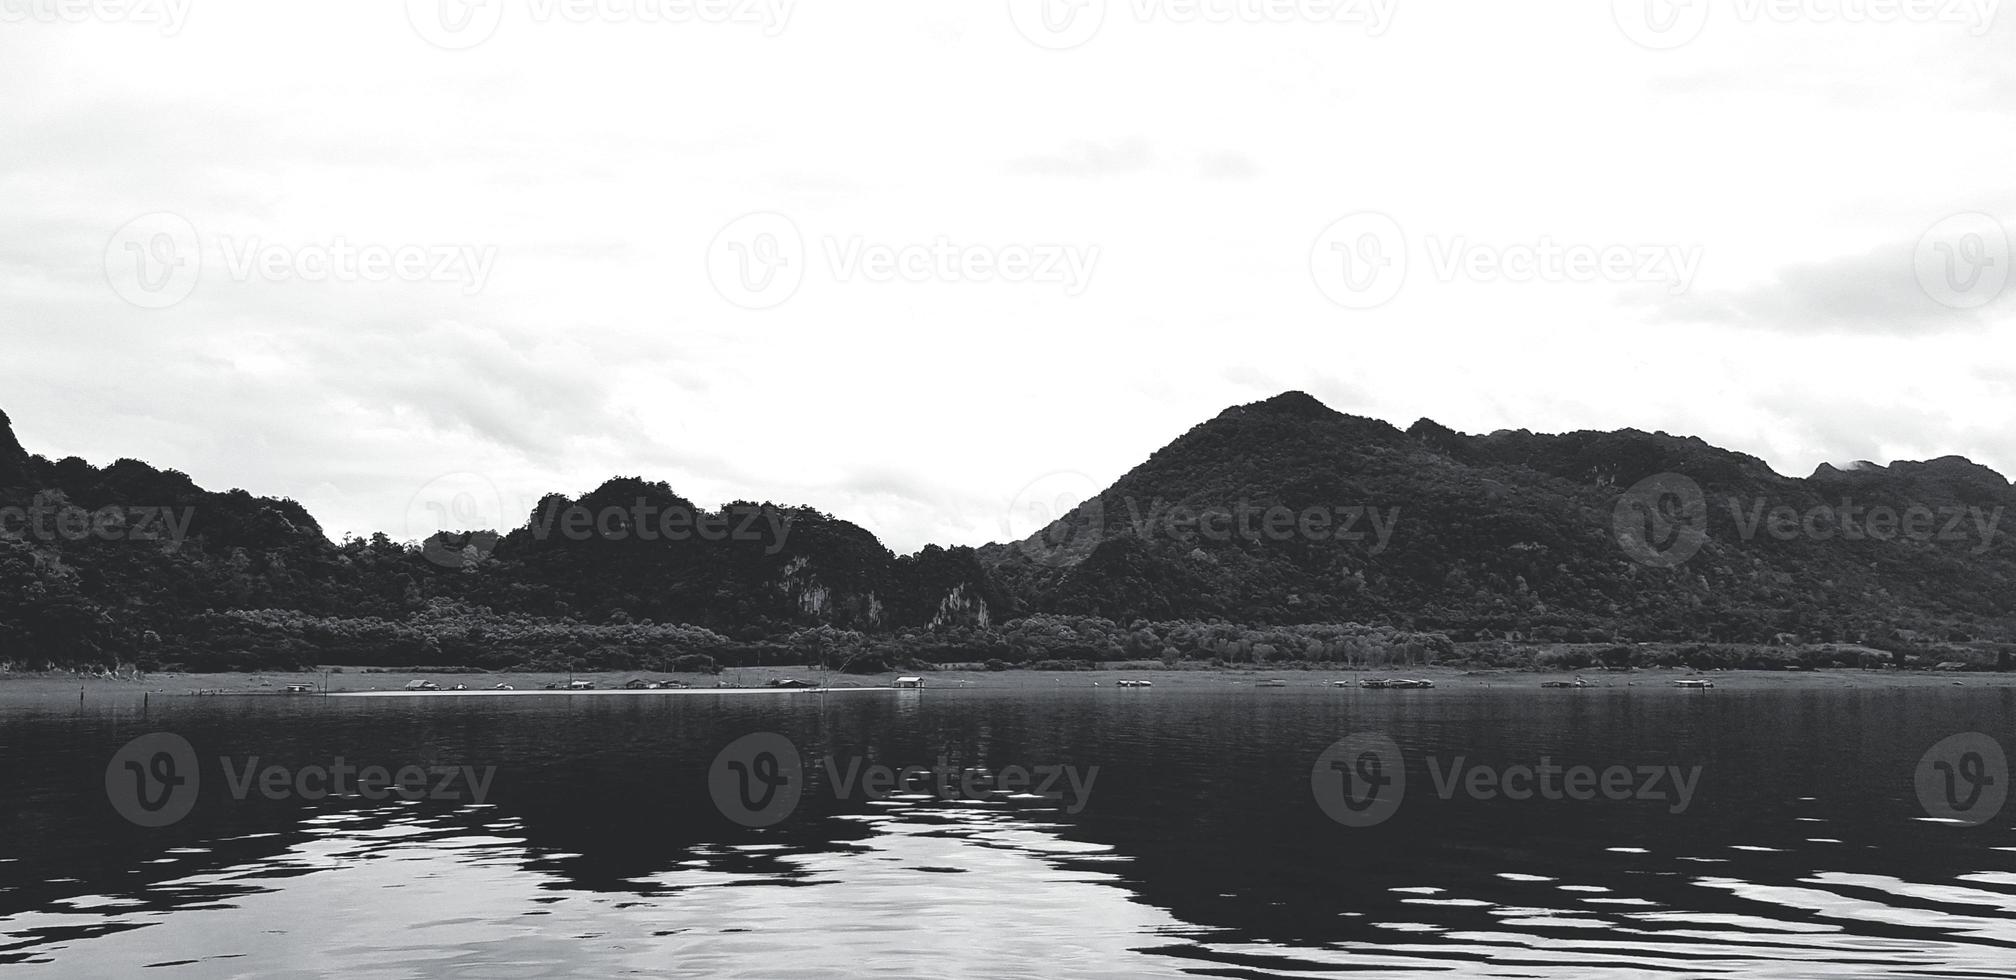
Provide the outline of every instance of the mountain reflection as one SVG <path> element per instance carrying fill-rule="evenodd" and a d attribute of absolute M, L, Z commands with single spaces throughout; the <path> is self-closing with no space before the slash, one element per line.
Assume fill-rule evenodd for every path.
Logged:
<path fill-rule="evenodd" d="M 149 715 L 22 716 L 0 723 L 15 784 L 41 788 L 9 798 L 0 890 L 0 963 L 96 971 L 243 959 L 229 970 L 388 970 L 483 976 L 502 968 L 585 974 L 624 968 L 696 976 L 750 962 L 852 976 L 904 949 L 903 972 L 971 972 L 971 956 L 1001 957 L 987 975 L 1039 975 L 1060 944 L 1080 953 L 1073 975 L 1371 973 L 1456 968 L 1479 975 L 1675 971 L 1698 975 L 1743 972 L 1762 962 L 1874 974 L 1938 975 L 1990 969 L 2016 946 L 2016 840 L 2007 817 L 1971 831 L 1924 822 L 1908 792 L 1916 755 L 1955 725 L 2009 731 L 2010 707 L 1996 692 L 1763 692 L 1702 700 L 1646 691 L 1543 701 L 1510 692 L 1406 700 L 1326 691 L 1168 691 L 1141 698 L 1110 691 L 933 693 L 922 698 L 710 698 L 178 704 Z M 292 768 L 329 763 L 497 767 L 483 801 L 235 800 L 217 757 Z M 1682 813 L 1670 801 L 1480 800 L 1436 791 L 1449 765 L 1512 766 L 1545 756 L 1563 764 L 1703 766 L 1699 794 Z M 124 822 L 105 804 L 104 763 L 130 737 L 155 729 L 183 733 L 205 761 L 201 803 L 178 825 L 148 831 Z M 1362 729 L 1386 732 L 1406 750 L 1407 800 L 1395 820 L 1363 830 L 1334 824 L 1311 798 L 1310 763 L 1333 740 Z M 708 791 L 708 768 L 725 745 L 755 730 L 785 735 L 804 757 L 804 794 L 788 820 L 755 830 L 726 819 Z M 1082 802 L 1002 791 L 869 797 L 859 775 L 871 767 L 1074 767 L 1090 787 Z"/>

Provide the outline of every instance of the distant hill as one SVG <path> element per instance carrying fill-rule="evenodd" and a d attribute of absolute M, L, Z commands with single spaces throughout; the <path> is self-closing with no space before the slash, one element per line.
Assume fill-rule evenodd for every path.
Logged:
<path fill-rule="evenodd" d="M 1999 515 L 2016 511 L 2016 490 L 1998 473 L 1960 458 L 1821 471 L 1805 480 L 1782 478 L 1760 460 L 1689 438 L 1640 431 L 1463 435 L 1424 418 L 1406 430 L 1333 411 L 1304 393 L 1292 392 L 1224 412 L 1180 437 L 1084 504 L 1024 541 L 981 548 L 980 556 L 1015 608 L 1127 618 L 1215 617 L 1245 623 L 1384 622 L 1469 636 L 1766 642 L 1787 633 L 1809 640 L 1851 639 L 1900 628 L 1939 636 L 2009 636 L 2016 604 L 2016 550 Z M 1669 496 L 1663 521 L 1701 530 L 1698 550 L 1634 559 L 1618 529 L 1660 488 L 1699 491 L 1690 514 Z M 1263 519 L 1239 520 L 1240 511 L 1294 516 L 1293 533 L 1272 533 Z M 1869 509 L 1898 516 L 1887 541 L 1870 534 Z M 1238 530 L 1210 536 L 1189 514 L 1226 514 L 1208 527 Z M 1769 519 L 1780 507 L 1801 518 L 1792 528 Z M 1841 516 L 1864 540 L 1843 540 Z M 1329 530 L 1302 517 L 1333 514 Z"/>
<path fill-rule="evenodd" d="M 1185 433 L 1096 496 L 1023 541 L 894 555 L 864 528 L 810 508 L 741 502 L 705 511 L 661 483 L 621 477 L 577 498 L 549 495 L 517 527 L 402 544 L 381 535 L 332 543 L 299 503 L 199 488 L 184 474 L 125 459 L 104 467 L 26 454 L 0 413 L 0 661 L 27 664 L 212 656 L 232 664 L 308 662 L 354 653 L 424 663 L 472 662 L 514 637 L 520 657 L 719 653 L 723 644 L 766 644 L 824 655 L 883 635 L 917 655 L 967 659 L 1183 655 L 1196 630 L 1141 625 L 1221 622 L 1278 631 L 1257 647 L 1342 650 L 1338 637 L 1278 630 L 1351 623 L 1471 640 L 1909 643 L 2016 639 L 2016 556 L 2001 517 L 2016 507 L 2016 491 L 2002 475 L 1961 458 L 1821 468 L 1805 480 L 1780 477 L 1760 460 L 1689 438 L 1640 431 L 1466 435 L 1425 419 L 1406 429 L 1339 413 L 1298 391 L 1228 410 Z M 1257 641 L 1213 633 L 1212 648 L 1243 656 Z M 1044 655 L 1010 636 L 1038 637 Z"/>
<path fill-rule="evenodd" d="M 581 624 L 682 623 L 753 641 L 819 625 L 873 632 L 904 626 L 985 626 L 990 605 L 1000 606 L 971 548 L 927 548 L 915 556 L 895 557 L 864 529 L 811 509 L 740 503 L 707 512 L 662 484 L 622 477 L 578 498 L 550 495 L 508 533 L 442 533 L 405 545 L 383 535 L 332 543 L 298 502 L 199 489 L 186 475 L 126 459 L 100 469 L 73 457 L 54 462 L 23 452 L 5 415 L 0 415 L 0 664 L 106 662 L 156 651 L 180 661 L 178 650 L 216 653 L 235 664 L 305 662 L 334 649 L 361 649 L 388 635 L 412 647 L 384 655 L 407 662 L 441 662 L 440 623 L 467 620 L 474 635 L 495 635 L 501 627 L 468 610 Z M 434 624 L 422 638 L 388 626 L 419 618 Z"/>

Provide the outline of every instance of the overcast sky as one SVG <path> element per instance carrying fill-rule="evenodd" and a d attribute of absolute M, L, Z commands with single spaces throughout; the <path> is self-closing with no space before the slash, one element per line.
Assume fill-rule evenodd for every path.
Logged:
<path fill-rule="evenodd" d="M 125 455 L 189 472 L 200 484 L 301 500 L 330 532 L 422 537 L 437 525 L 515 525 L 542 492 L 579 493 L 618 473 L 660 479 L 706 505 L 743 497 L 813 505 L 865 525 L 896 550 L 1020 537 L 1033 529 L 1027 504 L 1100 487 L 1223 407 L 1302 388 L 1339 410 L 1407 425 L 1424 415 L 1464 432 L 1635 427 L 1698 435 L 1803 476 L 1820 463 L 1963 455 L 2016 474 L 2016 370 L 2004 222 L 2016 209 L 2016 25 L 1988 0 L 1742 4 L 1211 0 L 1202 16 L 1176 0 L 681 4 L 432 1 L 305 5 L 209 0 L 146 0 L 134 6 L 0 0 L 0 401 L 30 451 L 107 463 Z"/>

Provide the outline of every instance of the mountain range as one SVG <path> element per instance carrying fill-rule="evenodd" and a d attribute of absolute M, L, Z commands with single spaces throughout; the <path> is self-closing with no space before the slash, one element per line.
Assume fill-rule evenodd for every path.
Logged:
<path fill-rule="evenodd" d="M 17 664 L 87 662 L 229 650 L 245 658 L 328 659 L 384 641 L 417 660 L 455 656 L 505 632 L 541 637 L 539 622 L 603 631 L 582 644 L 782 643 L 794 636 L 900 637 L 915 651 L 941 641 L 968 649 L 1018 622 L 1104 622 L 1119 632 L 1148 623 L 1234 624 L 1265 629 L 1352 623 L 1477 640 L 1617 643 L 1634 641 L 1919 643 L 2016 640 L 2016 553 L 2001 517 L 2016 501 L 2009 480 L 1964 458 L 1820 468 L 1806 479 L 1782 477 L 1760 460 L 1691 438 L 1637 431 L 1464 435 L 1424 418 L 1407 429 L 1334 411 L 1301 392 L 1224 410 L 1019 541 L 894 554 L 863 527 L 811 508 L 742 502 L 702 509 L 661 482 L 621 476 L 580 497 L 546 496 L 519 527 L 398 543 L 381 534 L 333 543 L 298 502 L 200 489 L 184 474 L 124 458 L 105 467 L 27 454 L 0 413 L 0 658 Z"/>

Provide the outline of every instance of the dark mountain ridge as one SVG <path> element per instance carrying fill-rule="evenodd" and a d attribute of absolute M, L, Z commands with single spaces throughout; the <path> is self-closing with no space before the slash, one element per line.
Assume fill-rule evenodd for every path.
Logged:
<path fill-rule="evenodd" d="M 1113 623 L 1215 621 L 1273 628 L 1357 622 L 1473 639 L 1770 641 L 1788 634 L 1819 641 L 1874 641 L 1895 635 L 2016 640 L 2016 555 L 2000 517 L 2016 500 L 2007 478 L 1961 457 L 1818 469 L 1805 480 L 1780 476 L 1761 460 L 1692 438 L 1633 430 L 1465 435 L 1425 418 L 1406 428 L 1337 412 L 1299 391 L 1228 409 L 1183 434 L 1092 498 L 1024 541 L 894 555 L 864 528 L 810 508 L 739 502 L 708 512 L 659 482 L 620 477 L 578 497 L 548 495 L 518 527 L 398 544 L 382 534 L 332 543 L 298 502 L 200 489 L 186 475 L 124 458 L 106 467 L 28 455 L 0 417 L 0 661 L 104 659 L 160 646 L 251 645 L 247 622 L 300 616 L 310 632 L 348 629 L 308 621 L 466 622 L 472 656 L 503 615 L 585 624 L 684 624 L 675 637 L 765 642 L 820 629 L 822 639 L 902 634 L 918 645 L 1028 617 L 1085 617 Z"/>
<path fill-rule="evenodd" d="M 1293 392 L 1222 413 L 1159 451 L 1099 495 L 1023 542 L 981 549 L 982 560 L 1027 608 L 1126 618 L 1189 615 L 1249 622 L 1372 621 L 1464 634 L 1768 641 L 1782 633 L 1850 640 L 1898 627 L 1950 634 L 2007 634 L 2016 579 L 2008 534 L 1997 517 L 2016 502 L 2008 479 L 1960 457 L 1841 471 L 1825 468 L 1806 481 L 1781 476 L 1761 460 L 1692 438 L 1630 430 L 1537 434 L 1519 429 L 1467 436 L 1423 418 L 1403 433 L 1384 422 L 1336 413 L 1303 393 Z M 1298 533 L 1285 541 L 1253 533 L 1216 540 L 1134 520 L 1160 503 L 1207 511 L 1283 507 L 1292 513 L 1356 507 L 1398 514 L 1389 540 Z M 1636 560 L 1619 542 L 1619 507 L 1633 505 L 1641 484 L 1669 473 L 1694 488 L 1703 540 L 1691 556 L 1666 568 Z M 1930 516 L 1931 525 L 1867 527 L 1870 510 Z"/>

